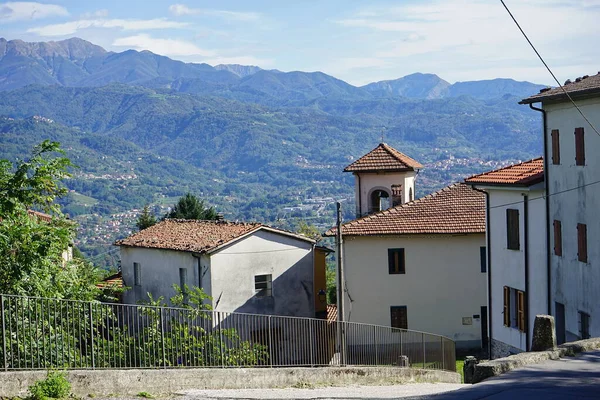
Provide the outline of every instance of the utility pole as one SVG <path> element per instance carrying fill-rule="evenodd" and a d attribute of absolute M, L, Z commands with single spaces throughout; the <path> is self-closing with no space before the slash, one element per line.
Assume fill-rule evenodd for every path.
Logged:
<path fill-rule="evenodd" d="M 336 240 L 337 262 L 337 309 L 338 331 L 338 341 L 340 348 L 340 362 L 342 365 L 346 365 L 345 348 L 346 348 L 345 341 L 345 313 L 344 315 L 345 307 L 344 308 L 345 300 L 345 281 L 343 263 L 343 249 L 342 226 L 342 218 L 341 203 L 337 201 L 336 205 L 337 209 Z"/>

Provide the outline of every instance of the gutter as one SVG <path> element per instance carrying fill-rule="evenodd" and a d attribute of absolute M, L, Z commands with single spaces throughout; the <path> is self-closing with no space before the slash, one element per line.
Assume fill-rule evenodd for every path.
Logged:
<path fill-rule="evenodd" d="M 529 284 L 529 262 L 528 239 L 529 230 L 528 215 L 528 195 L 524 195 L 524 205 L 523 203 L 524 211 L 524 258 L 525 280 L 525 289 L 526 295 L 524 296 L 525 304 L 525 329 L 526 351 L 529 353 L 530 349 L 529 320 L 530 316 L 529 303 L 530 305 L 529 299 L 530 295 Z"/>
<path fill-rule="evenodd" d="M 551 271 L 550 242 L 550 226 L 549 195 L 549 182 L 548 155 L 547 123 L 547 112 L 541 108 L 537 108 L 530 103 L 529 107 L 533 110 L 541 112 L 543 117 L 543 130 L 544 152 L 544 168 L 545 192 L 546 236 L 546 252 L 547 274 L 547 303 L 548 315 L 552 315 L 552 305 L 551 276 L 552 278 Z"/>
<path fill-rule="evenodd" d="M 492 289 L 491 260 L 491 241 L 489 228 L 490 224 L 490 204 L 489 193 L 485 191 L 472 186 L 473 190 L 475 190 L 484 194 L 486 199 L 486 252 L 487 260 L 488 300 L 488 357 L 492 360 Z"/>

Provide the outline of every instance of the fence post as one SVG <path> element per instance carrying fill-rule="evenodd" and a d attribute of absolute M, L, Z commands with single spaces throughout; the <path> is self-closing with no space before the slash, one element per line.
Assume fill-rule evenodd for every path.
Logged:
<path fill-rule="evenodd" d="M 423 357 L 423 368 L 425 368 L 426 352 L 425 346 L 424 333 L 422 333 L 422 339 Z"/>
<path fill-rule="evenodd" d="M 7 355 L 6 337 L 5 320 L 4 299 L 4 295 L 0 295 L 0 310 L 2 322 L 2 332 L 3 354 L 3 358 L 4 370 L 6 371 L 8 370 Z"/>
<path fill-rule="evenodd" d="M 162 306 L 159 310 L 160 310 L 160 316 L 161 336 L 162 355 L 163 363 L 163 368 L 166 369 L 166 365 L 165 344 L 165 340 L 164 335 L 165 337 L 164 320 L 164 310 Z"/>
<path fill-rule="evenodd" d="M 311 367 L 314 367 L 314 348 L 313 341 L 315 338 L 313 319 L 311 319 L 313 318 L 309 319 L 309 328 L 310 332 L 309 336 L 310 352 L 310 359 Z"/>
<path fill-rule="evenodd" d="M 225 369 L 225 360 L 223 350 L 223 342 L 222 327 L 222 323 L 221 314 L 222 313 L 218 312 L 219 329 L 220 349 L 221 367 Z"/>
<path fill-rule="evenodd" d="M 440 337 L 441 342 L 442 360 L 442 369 L 446 370 L 445 359 L 444 342 L 444 338 L 442 337 Z"/>
<path fill-rule="evenodd" d="M 91 357 L 92 369 L 95 369 L 95 351 L 94 342 L 93 321 L 93 307 L 91 302 L 87 305 L 89 305 L 89 327 L 90 331 L 91 347 Z"/>
<path fill-rule="evenodd" d="M 273 366 L 273 358 L 272 339 L 272 318 L 269 314 L 268 319 L 268 336 L 269 358 L 269 362 L 271 369 Z"/>
<path fill-rule="evenodd" d="M 379 358 L 378 353 L 379 349 L 378 348 L 377 331 L 377 327 L 375 326 L 373 326 L 374 332 L 374 336 L 375 354 L 375 365 L 379 365 Z"/>

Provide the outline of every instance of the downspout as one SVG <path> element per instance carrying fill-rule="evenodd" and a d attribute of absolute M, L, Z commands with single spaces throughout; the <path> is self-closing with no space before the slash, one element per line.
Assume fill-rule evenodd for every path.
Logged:
<path fill-rule="evenodd" d="M 551 268 L 550 245 L 550 219 L 549 202 L 550 204 L 549 195 L 549 180 L 548 157 L 547 120 L 547 114 L 544 109 L 535 107 L 530 102 L 529 107 L 533 110 L 541 112 L 543 117 L 543 128 L 544 150 L 543 165 L 544 163 L 545 204 L 546 210 L 545 209 L 546 219 L 546 253 L 547 275 L 547 301 L 548 315 L 552 315 L 552 297 Z"/>
<path fill-rule="evenodd" d="M 524 297 L 525 303 L 525 328 L 526 350 L 527 352 L 530 351 L 530 347 L 529 340 L 530 337 L 529 332 L 529 317 L 530 313 L 529 306 L 529 298 L 530 294 L 529 285 L 529 261 L 528 238 L 529 227 L 528 218 L 528 195 L 524 195 L 524 205 L 523 203 L 524 211 L 524 258 L 525 280 L 525 291 L 526 293 Z"/>
<path fill-rule="evenodd" d="M 491 259 L 491 243 L 489 227 L 490 225 L 490 204 L 489 193 L 483 190 L 475 188 L 476 187 L 472 186 L 473 189 L 484 194 L 486 198 L 486 245 L 488 289 L 488 355 L 491 360 L 492 358 L 492 291 Z"/>
<path fill-rule="evenodd" d="M 356 217 L 359 218 L 362 216 L 362 194 L 361 183 L 361 179 L 359 174 L 356 174 L 357 179 L 358 183 L 358 212 Z"/>

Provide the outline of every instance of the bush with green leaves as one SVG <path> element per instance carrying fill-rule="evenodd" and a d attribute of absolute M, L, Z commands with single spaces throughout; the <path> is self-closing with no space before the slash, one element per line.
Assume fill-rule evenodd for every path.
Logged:
<path fill-rule="evenodd" d="M 71 391 L 71 385 L 67 378 L 65 373 L 54 371 L 49 371 L 47 377 L 44 379 L 36 382 L 31 386 L 29 387 L 30 397 L 31 400 L 61 399 L 69 396 Z"/>

